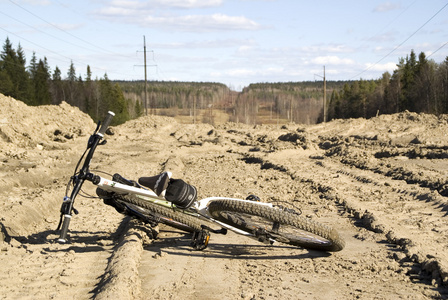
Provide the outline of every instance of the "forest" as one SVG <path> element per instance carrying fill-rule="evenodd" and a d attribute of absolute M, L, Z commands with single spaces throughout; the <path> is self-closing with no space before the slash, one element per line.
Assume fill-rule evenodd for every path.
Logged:
<path fill-rule="evenodd" d="M 341 89 L 332 91 L 328 107 L 329 119 L 352 118 L 362 117 L 367 118 L 373 117 L 379 114 L 389 114 L 404 111 L 421 112 L 439 115 L 448 113 L 448 55 L 444 62 L 440 63 L 427 59 L 426 54 L 422 52 L 417 56 L 413 49 L 411 53 L 404 58 L 400 58 L 396 68 L 392 74 L 386 72 L 378 80 L 360 80 L 345 84 Z"/>
<path fill-rule="evenodd" d="M 205 122 L 215 125 L 224 122 L 240 122 L 248 124 L 273 124 L 296 123 L 313 124 L 333 119 L 356 118 L 370 118 L 377 115 L 407 111 L 441 114 L 448 113 L 448 56 L 442 64 L 428 59 L 422 51 L 418 56 L 412 49 L 410 54 L 398 60 L 397 67 L 392 74 L 386 72 L 377 80 L 331 81 L 321 81 L 270 83 L 257 83 L 251 84 L 240 92 L 231 91 L 225 84 L 209 82 L 137 81 L 110 81 L 106 73 L 102 78 L 93 79 L 89 64 L 85 72 L 86 76 L 77 75 L 73 61 L 65 74 L 56 66 L 54 70 L 50 70 L 47 58 L 37 58 L 34 53 L 28 65 L 20 43 L 15 49 L 7 37 L 0 55 L 0 93 L 22 101 L 29 105 L 57 105 L 64 101 L 88 114 L 95 120 L 100 119 L 109 109 L 115 112 L 114 124 L 120 124 L 144 114 L 154 114 L 171 116 L 187 123 Z"/>

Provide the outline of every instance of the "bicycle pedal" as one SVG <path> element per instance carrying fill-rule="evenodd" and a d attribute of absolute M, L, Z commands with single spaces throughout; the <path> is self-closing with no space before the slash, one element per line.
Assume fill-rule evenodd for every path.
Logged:
<path fill-rule="evenodd" d="M 203 250 L 207 248 L 209 241 L 210 237 L 210 233 L 206 230 L 200 230 L 202 231 L 197 231 L 193 233 L 191 246 L 196 250 Z"/>

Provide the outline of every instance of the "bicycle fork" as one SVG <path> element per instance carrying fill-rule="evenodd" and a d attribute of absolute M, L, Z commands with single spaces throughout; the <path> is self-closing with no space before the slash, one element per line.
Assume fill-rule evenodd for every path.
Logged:
<path fill-rule="evenodd" d="M 59 239 L 57 241 L 61 243 L 67 243 L 67 234 L 69 226 L 73 213 L 78 214 L 78 212 L 73 206 L 74 201 L 76 196 L 79 192 L 83 183 L 84 183 L 85 179 L 76 180 L 76 184 L 72 192 L 70 197 L 66 196 L 63 199 L 63 203 L 61 207 L 61 211 L 60 220 L 57 230 L 61 230 Z"/>

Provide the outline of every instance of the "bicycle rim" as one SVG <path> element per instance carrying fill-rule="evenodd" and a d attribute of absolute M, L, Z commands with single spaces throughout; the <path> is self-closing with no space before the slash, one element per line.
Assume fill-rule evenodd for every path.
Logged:
<path fill-rule="evenodd" d="M 345 244 L 339 235 L 336 230 L 306 218 L 300 216 L 291 210 L 286 211 L 279 208 L 266 206 L 266 205 L 235 200 L 212 200 L 209 205 L 209 213 L 216 219 L 229 225 L 257 236 L 261 240 L 268 238 L 279 242 L 309 249 L 325 251 L 339 251 L 343 249 Z"/>

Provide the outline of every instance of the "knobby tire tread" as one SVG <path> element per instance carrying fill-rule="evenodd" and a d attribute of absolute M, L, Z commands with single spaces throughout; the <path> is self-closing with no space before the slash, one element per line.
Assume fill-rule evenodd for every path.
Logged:
<path fill-rule="evenodd" d="M 182 226 L 178 226 L 172 222 L 162 222 L 167 225 L 186 231 L 198 231 L 202 230 L 201 223 L 194 217 L 186 214 L 181 211 L 166 207 L 158 205 L 142 199 L 135 195 L 115 195 L 116 198 L 121 201 L 135 205 L 148 210 L 153 213 L 163 218 L 167 218 L 183 224 L 192 229 L 193 230 L 184 230 L 187 228 L 182 228 Z"/>
<path fill-rule="evenodd" d="M 146 217 L 149 221 L 149 223 L 151 223 L 155 220 L 156 222 L 161 223 L 180 230 L 183 231 L 191 233 L 195 232 L 196 230 L 187 225 L 180 222 L 174 220 L 170 218 L 159 215 L 155 216 L 156 215 L 155 213 L 136 205 L 128 203 L 127 201 L 126 205 L 131 208 L 131 209 L 136 210 L 142 215 Z M 140 215 L 137 215 L 138 218 L 140 218 Z"/>
<path fill-rule="evenodd" d="M 265 205 L 232 200 L 215 200 L 210 202 L 209 207 L 210 214 L 216 219 L 247 232 L 253 233 L 253 229 L 249 228 L 250 224 L 250 220 L 244 220 L 244 216 L 238 214 L 247 214 L 253 216 L 257 216 L 284 225 L 288 225 L 298 229 L 318 236 L 326 240 L 326 243 L 314 242 L 299 235 L 286 237 L 279 233 L 272 233 L 276 240 L 280 242 L 309 249 L 325 251 L 339 251 L 344 248 L 345 243 L 339 235 L 337 231 L 327 226 L 301 216 L 296 213 L 290 211 L 286 211 L 276 207 L 270 207 Z M 226 214 L 226 212 L 231 212 L 238 216 L 236 218 Z"/>

